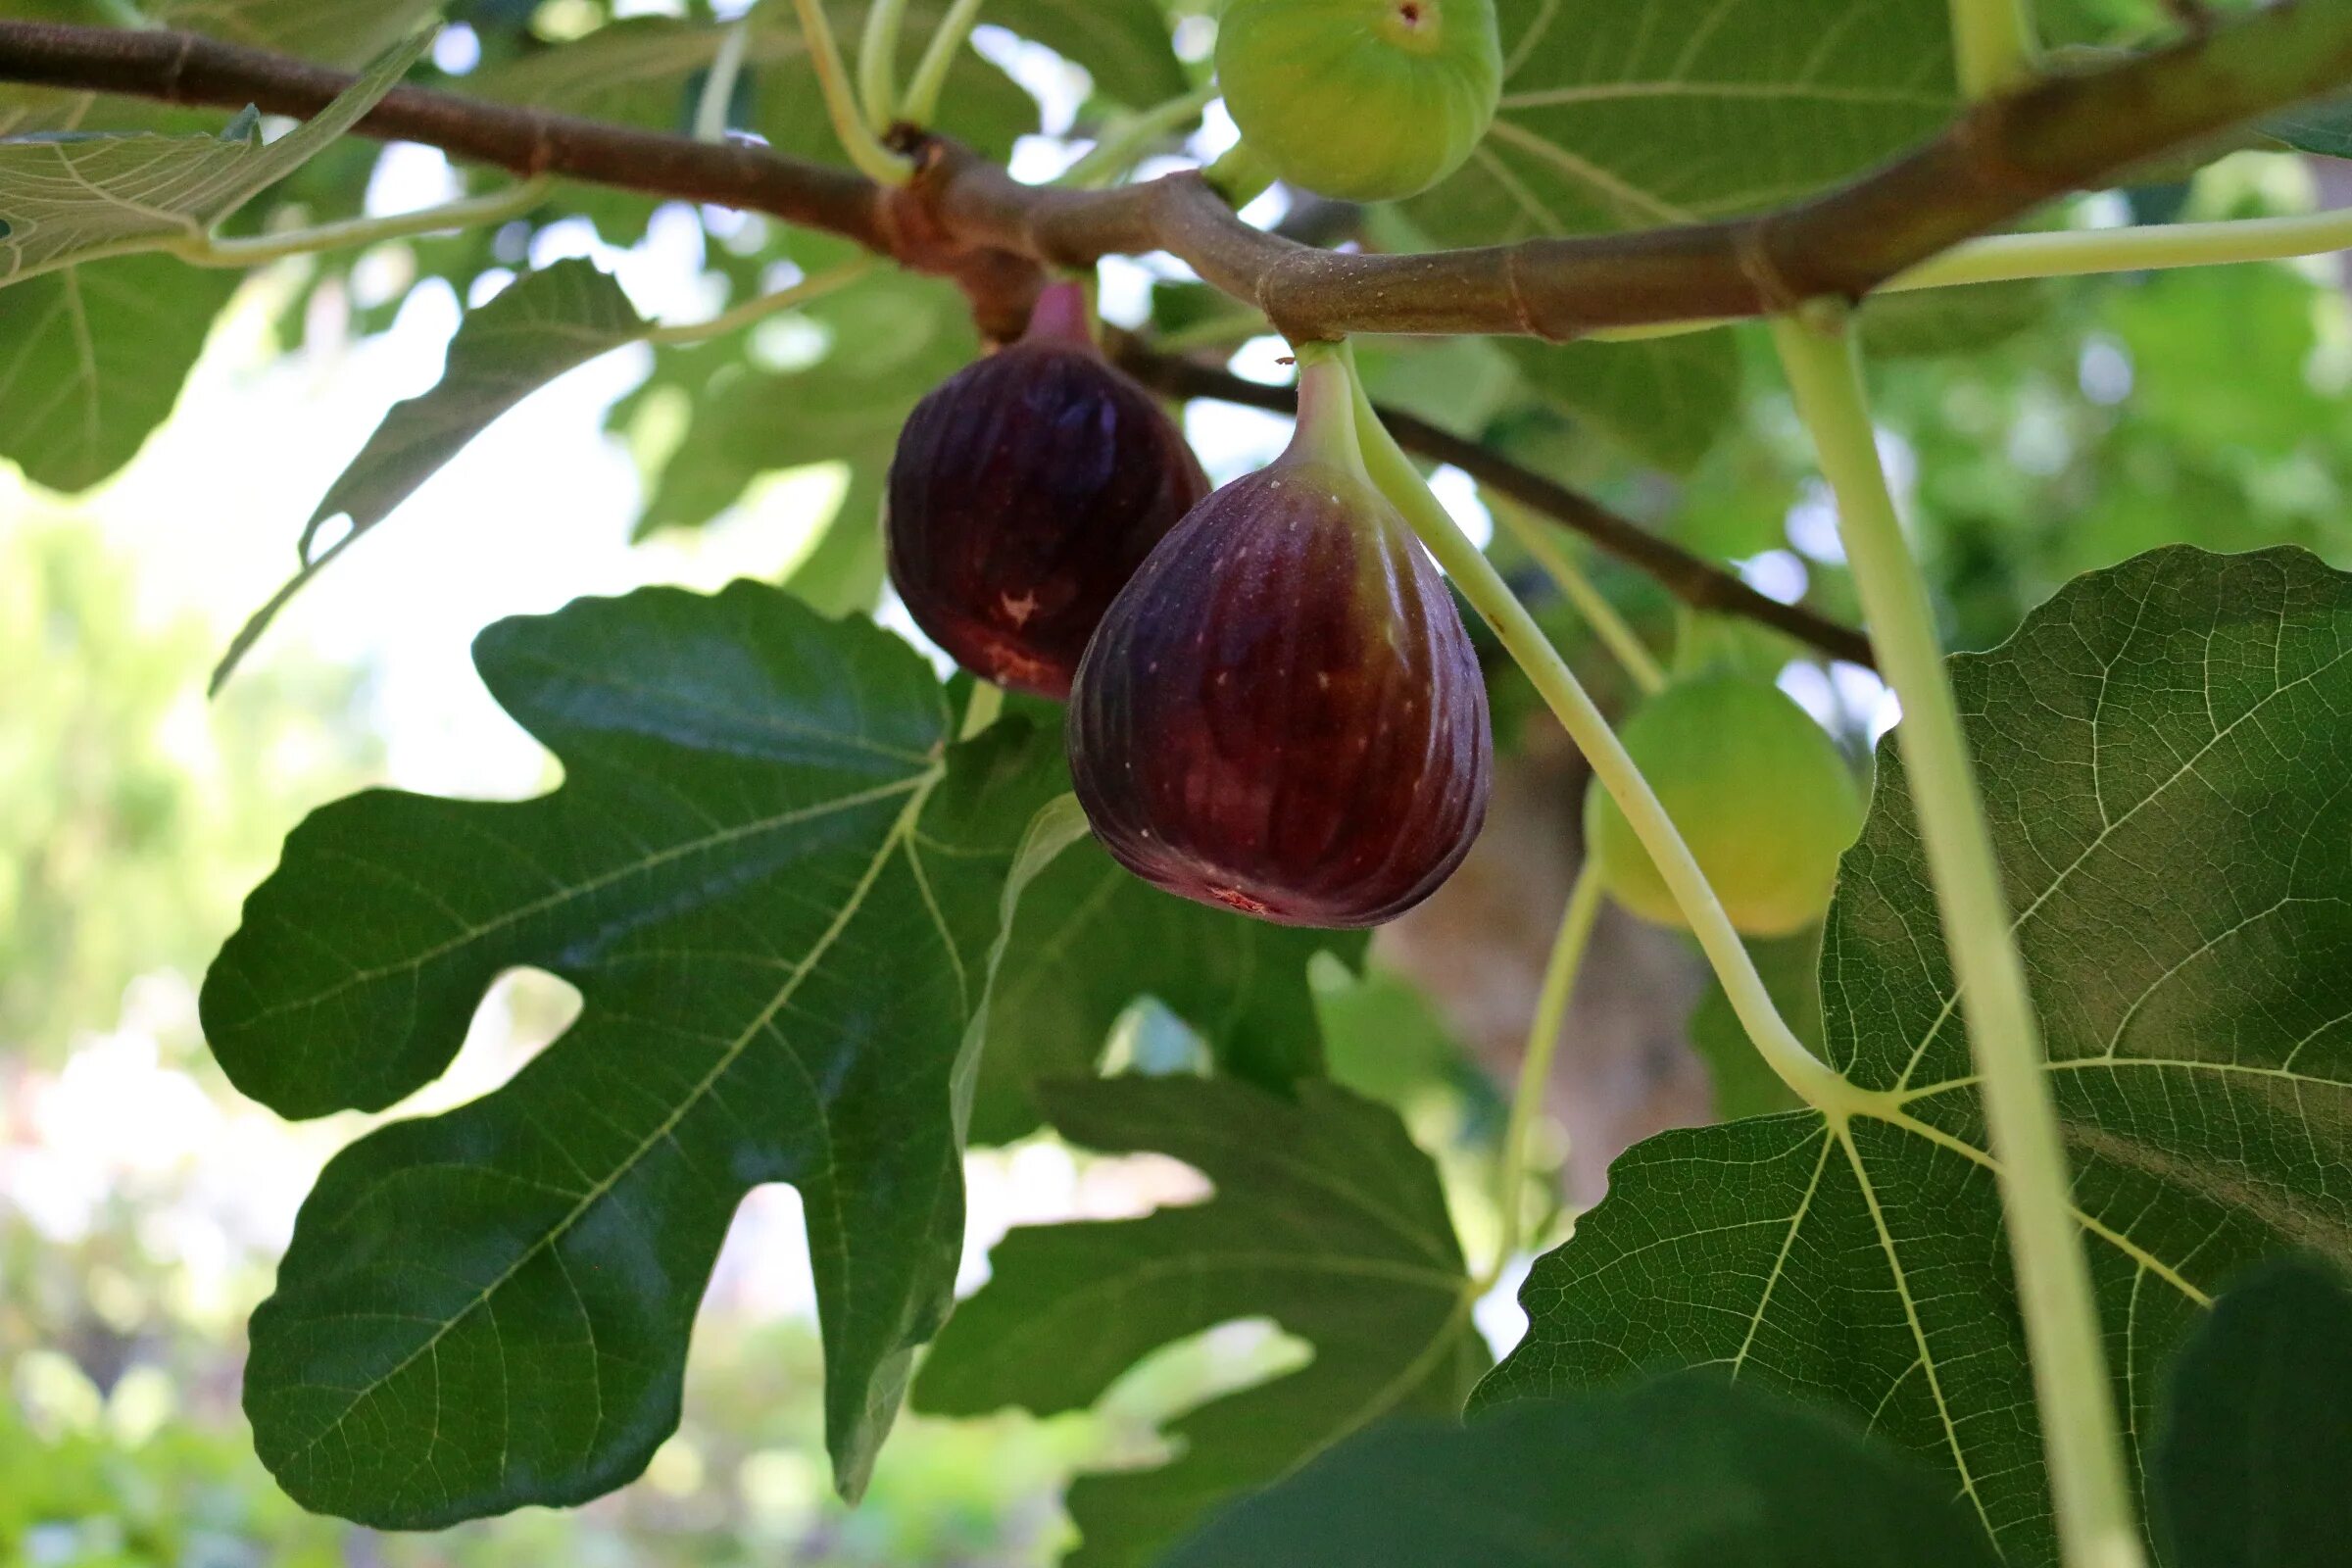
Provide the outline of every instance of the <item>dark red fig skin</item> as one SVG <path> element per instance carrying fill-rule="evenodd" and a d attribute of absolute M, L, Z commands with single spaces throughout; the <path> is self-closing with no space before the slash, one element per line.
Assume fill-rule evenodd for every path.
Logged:
<path fill-rule="evenodd" d="M 1066 696 L 1083 650 L 1109 604 L 1159 541 L 1210 486 L 1177 427 L 1148 391 L 1106 362 L 1086 336 L 1082 304 L 1050 290 L 1028 336 L 956 373 L 918 404 L 903 430 L 888 479 L 886 524 L 891 577 L 917 625 L 965 668 L 1003 686 L 1056 699 Z"/>
<path fill-rule="evenodd" d="M 1444 580 L 1388 502 L 1341 466 L 1294 456 L 1215 493 L 1171 533 L 1110 608 L 1080 668 L 1066 728 L 1076 791 L 1099 839 L 1130 870 L 1167 891 L 1290 925 L 1350 927 L 1384 923 L 1427 897 L 1457 867 L 1484 821 L 1493 764 L 1487 699 L 1476 657 Z"/>

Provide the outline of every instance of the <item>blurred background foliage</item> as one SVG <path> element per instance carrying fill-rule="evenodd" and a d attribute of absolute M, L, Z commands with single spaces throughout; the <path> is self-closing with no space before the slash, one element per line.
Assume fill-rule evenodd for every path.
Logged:
<path fill-rule="evenodd" d="M 1057 1489 L 1075 1467 L 1153 1452 L 1157 1419 L 1294 1353 L 1263 1325 L 1237 1325 L 1152 1361 L 1090 1417 L 903 1424 L 860 1511 L 830 1500 L 818 1442 L 816 1352 L 789 1200 L 741 1224 L 698 1333 L 684 1428 L 639 1485 L 590 1507 L 397 1540 L 299 1514 L 257 1466 L 236 1402 L 243 1326 L 312 1174 L 360 1120 L 289 1129 L 237 1101 L 203 1053 L 193 984 L 302 811 L 368 782 L 527 795 L 548 766 L 478 705 L 462 661 L 466 633 L 494 616 L 658 578 L 708 585 L 743 570 L 786 579 L 831 612 L 883 606 L 876 489 L 904 410 L 977 346 L 953 291 L 924 279 L 881 278 L 724 344 L 612 356 L 519 414 L 312 596 L 217 704 L 202 686 L 226 630 L 274 584 L 301 515 L 387 402 L 429 374 L 457 316 L 529 265 L 586 253 L 616 269 L 646 307 L 687 317 L 839 260 L 839 248 L 757 219 L 564 189 L 541 213 L 502 227 L 287 265 L 245 283 L 148 261 L 155 306 L 180 319 L 103 388 L 130 421 L 89 462 L 62 465 L 0 401 L 0 1565 L 582 1564 L 1024 1565 L 1050 1563 L 1062 1537 Z M 2068 577 L 2170 541 L 2228 551 L 2293 542 L 2352 567 L 2352 321 L 2339 259 L 1887 299 L 1868 313 L 1883 439 L 1955 647 L 1989 647 Z M 1640 347 L 1376 344 L 1365 356 L 1378 394 L 1580 486 L 1779 595 L 1853 616 L 1831 511 L 1760 333 L 1744 329 L 1704 340 L 1732 394 L 1673 410 L 1605 404 Z M 1338 1074 L 1396 1104 L 1445 1165 L 1474 1252 L 1498 1095 L 1552 910 L 1521 934 L 1480 914 L 1473 889 L 1380 947 L 1368 980 L 1318 960 L 1320 1013 Z M 744 9 L 696 0 L 461 0 L 434 59 L 449 85 L 676 130 L 693 122 L 715 30 Z M 950 94 L 951 123 L 1033 176 L 1053 173 L 1106 119 L 1205 74 L 1204 3 L 1171 0 L 1172 54 L 1071 35 L 1068 7 L 1005 0 Z M 1574 1027 L 1668 1044 L 1576 1056 L 1554 1108 L 1579 1144 L 1567 1190 L 1585 1202 L 1614 1148 L 1668 1121 L 1778 1103 L 1720 1001 L 1698 986 L 1634 987 Z M 1592 574 L 1656 648 L 1767 668 L 1863 756 L 1892 713 L 1877 683 L 1748 629 L 1695 623 L 1646 579 L 1594 560 Z M 2334 164 L 2256 147 L 2145 187 L 2085 197 L 2051 221 L 2086 225 L 2294 212 L 2352 198 Z M 1199 1196 L 1161 1162 L 1086 1160 L 1040 1137 L 977 1162 L 975 1249 L 1008 1224 Z M 426 156 L 354 143 L 334 149 L 239 220 L 263 228 L 490 187 Z M 784 149 L 826 157 L 785 6 L 766 6 L 728 118 Z M 1580 780 L 1515 674 L 1494 672 L 1497 724 L 1536 800 L 1505 849 L 1571 836 Z M 523 982 L 492 1004 L 442 1103 L 491 1084 L 568 1016 L 561 987 Z M 1126 325 L 1197 332 L 1225 308 L 1164 264 L 1107 268 L 1104 309 Z M 339 58 L 366 51 L 300 4 L 180 0 L 156 14 Z M 1494 552 L 1612 708 L 1635 696 L 1530 563 L 1500 542 Z M 151 107 L 0 90 L 0 128 L 166 123 Z M 1203 404 L 1189 427 L 1219 478 L 1272 455 L 1279 422 Z M 1180 1071 L 1195 1055 L 1181 1022 L 1146 1004 L 1114 1030 L 1109 1060 Z M 2041 9 L 2064 42 L 2127 43 L 2153 24 L 2140 0 L 2076 0 Z M 0 295 L 0 365 L 43 365 L 30 311 Z M 1801 1020 L 1814 949 L 1802 938 L 1764 956 Z M 0 16 L 107 20 L 99 0 L 0 0 Z M 1271 378 L 1280 346 L 1233 332 L 1235 368 Z M 1372 243 L 1413 242 L 1400 219 L 1368 223 Z M 1475 514 L 1474 488 L 1454 474 L 1443 493 Z"/>

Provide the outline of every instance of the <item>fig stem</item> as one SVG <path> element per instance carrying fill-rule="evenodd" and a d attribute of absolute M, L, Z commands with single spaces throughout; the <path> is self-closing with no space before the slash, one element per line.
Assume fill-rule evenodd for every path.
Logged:
<path fill-rule="evenodd" d="M 865 20 L 858 60 L 859 95 L 868 127 L 878 134 L 887 130 L 897 115 L 896 63 L 907 0 L 874 0 Z"/>
<path fill-rule="evenodd" d="M 915 124 L 928 126 L 934 119 L 956 56 L 977 22 L 984 0 L 957 0 L 944 16 L 917 66 L 901 106 L 903 116 Z"/>
<path fill-rule="evenodd" d="M 1310 343 L 1294 347 L 1298 368 L 1298 405 L 1292 451 L 1298 455 L 1370 479 L 1357 423 L 1354 380 L 1350 361 L 1336 344 Z"/>
<path fill-rule="evenodd" d="M 1051 183 L 1071 188 L 1090 188 L 1113 182 L 1164 137 L 1198 121 L 1205 107 L 1218 95 L 1212 83 L 1165 101 L 1150 109 L 1119 119 L 1108 125 L 1095 145 Z"/>
<path fill-rule="evenodd" d="M 1654 695 L 1667 685 L 1666 672 L 1636 632 L 1554 537 L 1551 528 L 1513 499 L 1489 490 L 1481 493 L 1491 514 L 1543 568 L 1611 653 L 1643 695 Z"/>
<path fill-rule="evenodd" d="M 1048 341 L 1091 348 L 1097 347 L 1092 320 L 1092 309 L 1085 283 L 1073 280 L 1059 280 L 1049 284 L 1040 293 L 1024 336 L 1029 340 Z"/>
<path fill-rule="evenodd" d="M 1894 732 L 1928 858 L 1971 1050 L 1978 1068 L 2034 1376 L 2060 1540 L 2068 1568 L 2136 1568 L 2143 1561 L 2090 1272 L 2073 1210 L 2066 1151 L 2010 906 L 1936 625 L 1926 580 L 1904 536 L 1881 463 L 1847 309 L 1841 306 L 1774 320 L 1773 331 L 1796 403 L 1838 505 L 1839 526 L 1882 669 L 1901 703 L 1903 719 Z"/>
<path fill-rule="evenodd" d="M 661 346 L 682 346 L 704 342 L 753 324 L 782 311 L 803 305 L 851 285 L 872 272 L 880 263 L 871 258 L 858 260 L 810 276 L 795 284 L 749 300 L 705 321 L 656 326 L 644 333 L 644 341 Z"/>
<path fill-rule="evenodd" d="M 715 145 L 725 142 L 729 112 L 747 53 L 750 33 L 749 12 L 727 29 L 709 69 L 697 104 L 693 127 L 695 140 Z"/>
<path fill-rule="evenodd" d="M 1604 897 L 1594 862 L 1589 856 L 1576 875 L 1545 968 L 1503 1138 L 1501 1165 L 1496 1192 L 1500 1230 L 1495 1255 L 1475 1294 L 1485 1296 L 1524 1243 L 1524 1190 L 1529 1172 L 1530 1145 L 1537 1113 L 1541 1108 L 1566 1014 Z"/>
<path fill-rule="evenodd" d="M 2025 84 L 2035 74 L 2038 49 L 2025 0 L 1950 0 L 1950 16 L 1959 82 L 1965 96 L 1980 100 Z"/>
<path fill-rule="evenodd" d="M 239 238 L 202 234 L 171 247 L 172 255 L 199 268 L 246 269 L 296 256 L 504 221 L 528 212 L 544 201 L 553 181 L 540 176 L 518 182 L 506 189 L 409 213 L 338 221 L 296 230 Z"/>
<path fill-rule="evenodd" d="M 1203 179 L 1227 205 L 1237 210 L 1247 206 L 1274 184 L 1276 177 L 1273 172 L 1245 141 L 1238 141 L 1203 172 Z"/>
<path fill-rule="evenodd" d="M 1880 1098 L 1858 1088 L 1811 1054 L 1782 1017 L 1741 940 L 1676 826 L 1584 687 L 1486 556 L 1461 530 L 1428 487 L 1411 461 L 1383 426 L 1349 365 L 1357 425 L 1370 475 L 1523 669 L 1618 805 L 1672 891 L 1742 1025 L 1775 1073 L 1835 1125 L 1880 1104 Z"/>
<path fill-rule="evenodd" d="M 795 0 L 809 60 L 816 74 L 829 122 L 846 155 L 858 172 L 882 186 L 906 185 L 913 172 L 911 162 L 884 147 L 860 112 L 839 45 L 819 0 Z"/>

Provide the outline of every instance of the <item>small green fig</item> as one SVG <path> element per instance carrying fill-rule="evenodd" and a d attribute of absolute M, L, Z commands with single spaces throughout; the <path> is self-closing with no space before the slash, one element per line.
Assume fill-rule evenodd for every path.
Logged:
<path fill-rule="evenodd" d="M 1798 705 L 1772 684 L 1744 676 L 1716 674 L 1676 684 L 1645 703 L 1623 727 L 1621 738 L 1682 834 L 1739 931 L 1755 936 L 1785 935 L 1803 929 L 1825 914 L 1834 890 L 1839 858 L 1860 831 L 1864 808 L 1854 775 L 1833 740 Z M 1609 897 L 1642 918 L 1683 928 L 1689 922 L 1615 801 L 1594 781 L 1588 791 L 1585 814 L 1587 852 Z"/>
<path fill-rule="evenodd" d="M 1148 390 L 1107 362 L 1091 338 L 1084 292 L 1076 283 L 1054 283 L 1041 296 L 1024 338 L 961 370 L 923 399 L 905 424 L 888 477 L 885 528 L 892 580 L 916 624 L 965 668 L 1001 685 L 1055 699 L 1065 696 L 1084 646 L 1112 599 L 1159 541 L 1210 488 L 1176 424 Z"/>
<path fill-rule="evenodd" d="M 1280 461 L 1210 495 L 1159 545 L 1108 610 L 1079 667 L 1066 728 L 1075 790 L 1099 840 L 1129 869 L 1171 893 L 1287 924 L 1343 928 L 1383 923 L 1429 896 L 1459 863 L 1484 820 L 1493 761 L 1482 671 L 1444 578 L 1366 472 L 1355 437 L 1352 372 L 1329 356 L 1304 365 L 1298 429 Z"/>
<path fill-rule="evenodd" d="M 1365 202 L 1402 199 L 1425 190 L 1460 167 L 1489 128 L 1499 101 L 1503 65 L 1493 0 L 1235 0 L 1220 20 L 1215 62 L 1226 104 L 1249 148 L 1284 180 L 1329 197 Z"/>

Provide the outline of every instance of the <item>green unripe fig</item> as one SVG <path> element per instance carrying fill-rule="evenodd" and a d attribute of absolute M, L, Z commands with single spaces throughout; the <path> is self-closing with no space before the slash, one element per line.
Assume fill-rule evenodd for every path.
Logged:
<path fill-rule="evenodd" d="M 1860 832 L 1864 807 L 1854 775 L 1833 740 L 1796 703 L 1769 682 L 1717 673 L 1672 686 L 1644 704 L 1623 727 L 1621 738 L 1682 834 L 1739 931 L 1753 936 L 1782 936 L 1800 930 L 1822 917 L 1832 898 L 1839 857 Z M 1588 791 L 1585 817 L 1587 851 L 1608 896 L 1642 918 L 1683 928 L 1689 923 L 1625 815 L 1596 779 Z"/>
<path fill-rule="evenodd" d="M 1219 24 L 1215 62 L 1227 106 L 1248 146 L 1284 180 L 1329 197 L 1359 201 L 1396 200 L 1422 192 L 1458 168 L 1487 131 L 1498 103 L 1503 66 L 1493 0 L 1234 0 Z"/>

